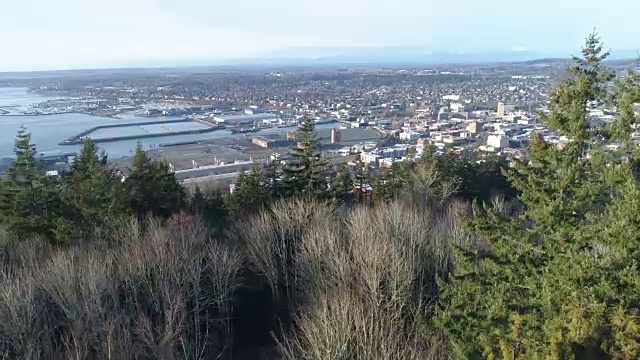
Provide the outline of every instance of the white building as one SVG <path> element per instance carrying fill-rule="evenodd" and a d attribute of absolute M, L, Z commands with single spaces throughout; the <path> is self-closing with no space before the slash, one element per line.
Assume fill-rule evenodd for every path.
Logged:
<path fill-rule="evenodd" d="M 506 136 L 500 135 L 489 135 L 487 139 L 487 145 L 494 148 L 499 149 L 505 148 L 509 146 L 509 140 Z"/>
<path fill-rule="evenodd" d="M 460 103 L 455 102 L 450 104 L 450 108 L 452 112 L 457 113 L 464 111 L 465 105 Z"/>
<path fill-rule="evenodd" d="M 217 123 L 232 124 L 251 124 L 257 122 L 272 121 L 276 121 L 280 118 L 278 115 L 266 113 L 258 113 L 260 114 L 240 115 L 223 115 L 215 116 L 214 119 Z"/>
<path fill-rule="evenodd" d="M 373 164 L 377 165 L 381 157 L 380 155 L 373 153 L 362 153 L 360 156 L 361 161 L 366 164 Z"/>
<path fill-rule="evenodd" d="M 410 141 L 415 141 L 421 137 L 422 136 L 418 133 L 413 131 L 407 131 L 400 133 L 399 136 L 401 140 Z"/>

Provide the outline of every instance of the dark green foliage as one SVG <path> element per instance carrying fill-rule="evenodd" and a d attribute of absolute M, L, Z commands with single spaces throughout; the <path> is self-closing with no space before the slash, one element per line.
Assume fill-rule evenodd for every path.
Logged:
<path fill-rule="evenodd" d="M 196 187 L 189 200 L 188 209 L 190 213 L 194 215 L 206 225 L 209 229 L 218 234 L 223 230 L 226 223 L 228 212 L 223 194 L 218 190 L 212 192 L 207 194 L 204 194 L 199 187 Z"/>
<path fill-rule="evenodd" d="M 429 202 L 440 202 L 451 197 L 455 197 L 470 200 L 488 201 L 493 195 L 501 195 L 511 199 L 517 194 L 503 173 L 508 164 L 505 158 L 490 155 L 482 156 L 473 152 L 435 154 L 435 147 L 427 146 L 417 161 L 409 160 L 395 163 L 391 170 L 382 169 L 374 178 L 374 199 L 384 202 L 400 196 L 411 197 L 418 196 Z"/>
<path fill-rule="evenodd" d="M 179 211 L 182 207 L 184 203 L 185 197 L 184 191 L 167 164 L 161 161 L 153 160 L 145 153 L 140 144 L 138 144 L 132 163 L 129 174 L 124 183 L 124 191 L 128 208 L 141 219 L 151 214 L 165 218 Z"/>
<path fill-rule="evenodd" d="M 16 138 L 16 159 L 8 169 L 0 187 L 0 222 L 12 238 L 0 245 L 0 358 L 122 358 L 449 359 L 640 359 L 640 149 L 631 137 L 640 101 L 640 77 L 632 72 L 617 82 L 601 63 L 607 56 L 595 35 L 588 36 L 581 60 L 576 58 L 569 77 L 551 95 L 546 122 L 571 140 L 561 148 L 534 137 L 524 159 L 506 159 L 467 152 L 438 154 L 428 146 L 420 159 L 403 161 L 374 173 L 363 163 L 354 172 L 340 166 L 327 187 L 327 163 L 319 157 L 313 122 L 307 118 L 299 128 L 300 146 L 291 150 L 292 161 L 283 168 L 277 160 L 239 176 L 233 194 L 193 192 L 189 198 L 166 163 L 152 160 L 138 145 L 128 177 L 123 183 L 92 141 L 87 141 L 68 174 L 61 180 L 45 175 L 25 129 Z M 587 107 L 608 102 L 621 114 L 617 122 L 599 127 L 590 122 Z M 357 200 L 352 190 L 371 183 L 376 206 L 335 206 Z M 102 230 L 120 238 L 112 242 L 79 242 L 65 248 L 51 245 L 103 237 Z M 137 215 L 140 221 L 116 228 L 129 215 Z M 474 215 L 468 219 L 469 200 L 474 200 Z"/>
<path fill-rule="evenodd" d="M 336 174 L 333 178 L 331 182 L 330 191 L 332 198 L 336 199 L 343 202 L 348 202 L 353 199 L 354 181 L 349 170 L 346 165 L 343 165 L 339 167 L 338 166 Z"/>
<path fill-rule="evenodd" d="M 550 127 L 559 131 L 571 138 L 579 141 L 589 139 L 594 133 L 594 129 L 590 128 L 589 122 L 587 117 L 589 104 L 593 102 L 602 104 L 607 100 L 605 88 L 607 82 L 613 79 L 614 75 L 603 66 L 602 61 L 608 57 L 609 53 L 604 51 L 598 35 L 594 33 L 588 37 L 582 50 L 582 57 L 573 57 L 573 63 L 569 69 L 571 77 L 555 90 L 551 94 L 549 102 L 549 115 L 543 117 Z"/>
<path fill-rule="evenodd" d="M 70 228 L 65 216 L 66 210 L 59 195 L 60 183 L 54 178 L 47 176 L 36 159 L 36 152 L 35 147 L 31 142 L 30 134 L 23 128 L 18 133 L 15 144 L 16 160 L 11 163 L 7 170 L 3 180 L 0 196 L 0 214 L 2 223 L 8 231 L 18 236 L 41 236 L 51 241 L 67 241 L 70 237 L 64 230 Z"/>
<path fill-rule="evenodd" d="M 283 171 L 278 155 L 273 155 L 274 157 L 269 164 L 265 167 L 264 172 L 264 176 L 265 185 L 268 189 L 269 194 L 271 199 L 277 199 L 283 196 L 283 186 L 282 181 Z"/>
<path fill-rule="evenodd" d="M 361 162 L 359 162 L 356 166 L 355 183 L 358 190 L 358 199 L 361 203 L 370 201 L 372 196 L 367 187 L 372 185 L 370 183 L 371 178 L 369 165 Z"/>
<path fill-rule="evenodd" d="M 235 184 L 233 192 L 227 199 L 227 209 L 237 215 L 253 213 L 262 209 L 263 205 L 269 201 L 270 197 L 270 189 L 265 183 L 260 167 L 257 163 L 249 173 L 241 172 Z"/>
<path fill-rule="evenodd" d="M 286 195 L 299 195 L 304 194 L 308 196 L 317 196 L 326 194 L 327 187 L 327 183 L 326 179 L 328 167 L 327 162 L 322 158 L 318 151 L 320 145 L 317 136 L 313 122 L 310 117 L 306 117 L 298 129 L 297 134 L 299 140 L 298 145 L 293 147 L 290 151 L 290 156 L 289 163 L 283 168 L 284 184 Z"/>
<path fill-rule="evenodd" d="M 373 192 L 372 196 L 374 203 L 378 203 L 381 204 L 390 202 L 397 197 L 401 190 L 401 183 L 394 177 L 392 172 L 387 171 L 387 169 L 380 169 L 374 174 L 372 184 Z"/>
<path fill-rule="evenodd" d="M 205 205 L 203 210 L 201 216 L 205 224 L 215 231 L 219 231 L 223 229 L 226 223 L 227 218 L 229 214 L 225 206 L 225 200 L 222 193 L 219 191 L 215 191 L 205 196 Z"/>
<path fill-rule="evenodd" d="M 547 120 L 552 127 L 568 136 L 571 140 L 562 150 L 535 137 L 528 151 L 526 161 L 514 161 L 514 168 L 507 171 L 507 178 L 518 192 L 523 211 L 514 211 L 514 207 L 503 201 L 494 202 L 493 207 L 476 207 L 471 229 L 487 245 L 461 248 L 455 271 L 449 279 L 450 283 L 443 283 L 438 322 L 448 335 L 455 353 L 460 358 L 486 357 L 493 358 L 562 359 L 569 358 L 592 359 L 610 358 L 633 359 L 640 356 L 640 333 L 638 309 L 640 305 L 638 237 L 624 231 L 630 228 L 637 234 L 638 226 L 635 205 L 640 201 L 638 184 L 633 165 L 637 161 L 631 154 L 627 160 L 611 158 L 603 146 L 614 141 L 624 141 L 635 119 L 624 119 L 603 143 L 601 129 L 590 126 L 586 108 L 591 103 L 602 103 L 606 100 L 605 85 L 613 77 L 600 63 L 606 56 L 596 36 L 592 34 L 586 41 L 582 59 L 576 59 L 570 70 L 572 76 L 551 94 Z M 630 89 L 624 89 L 614 96 L 625 97 Z"/>
<path fill-rule="evenodd" d="M 201 214 L 204 212 L 207 205 L 207 200 L 205 196 L 202 192 L 199 186 L 196 186 L 195 190 L 191 197 L 189 202 L 189 206 L 191 213 L 196 214 Z"/>
<path fill-rule="evenodd" d="M 98 148 L 91 140 L 87 139 L 80 152 L 76 157 L 70 171 L 63 179 L 63 185 L 62 197 L 68 209 L 74 211 L 73 222 L 76 227 L 87 235 L 98 229 L 106 229 L 113 225 L 122 217 L 126 215 L 125 200 L 121 180 L 107 163 L 107 158 L 104 153 L 100 153 Z"/>
<path fill-rule="evenodd" d="M 141 219 L 150 214 L 165 217 L 177 212 L 182 208 L 184 201 L 184 192 L 166 164 L 149 159 L 141 148 L 137 149 L 128 179 L 124 184 L 107 163 L 106 155 L 102 154 L 94 143 L 87 139 L 70 170 L 62 180 L 46 175 L 36 158 L 36 149 L 30 142 L 30 135 L 22 128 L 16 139 L 16 159 L 9 167 L 3 180 L 0 202 L 1 221 L 8 231 L 19 236 L 27 236 L 39 235 L 53 242 L 69 242 L 85 238 L 100 236 L 97 231 L 109 232 L 124 218 L 134 213 Z"/>

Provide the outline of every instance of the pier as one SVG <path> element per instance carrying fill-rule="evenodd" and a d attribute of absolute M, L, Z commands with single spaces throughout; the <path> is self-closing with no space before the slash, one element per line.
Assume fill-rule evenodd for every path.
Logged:
<path fill-rule="evenodd" d="M 155 133 L 128 135 L 107 137 L 92 139 L 94 143 L 100 143 L 124 140 L 130 140 L 156 137 L 182 135 L 197 134 L 207 133 L 218 130 L 225 129 L 224 125 L 218 125 L 204 121 L 195 121 L 191 119 L 181 119 L 179 120 L 164 120 L 140 122 L 117 124 L 101 125 L 93 127 L 69 138 L 59 143 L 59 145 L 73 145 L 82 144 L 88 135 L 101 129 L 109 129 L 125 127 L 148 125 L 159 125 L 170 124 L 191 122 L 195 122 L 209 126 L 208 128 L 177 131 L 171 131 Z M 171 129 L 164 127 L 168 130 Z"/>

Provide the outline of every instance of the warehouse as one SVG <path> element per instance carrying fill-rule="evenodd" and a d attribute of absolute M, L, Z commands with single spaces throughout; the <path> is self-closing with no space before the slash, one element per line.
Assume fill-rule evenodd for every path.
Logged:
<path fill-rule="evenodd" d="M 280 139 L 276 137 L 272 136 L 268 137 L 262 136 L 256 136 L 251 139 L 253 144 L 265 149 L 280 148 L 285 147 L 289 147 L 293 146 L 296 142 L 291 140 Z"/>
<path fill-rule="evenodd" d="M 275 142 L 274 140 L 259 136 L 257 136 L 252 138 L 252 143 L 266 149 L 275 147 Z"/>
<path fill-rule="evenodd" d="M 259 113 L 257 114 L 231 115 L 221 115 L 214 117 L 215 121 L 220 124 L 233 125 L 241 125 L 261 123 L 270 123 L 275 122 L 279 120 L 279 116 L 275 114 L 263 113 Z"/>

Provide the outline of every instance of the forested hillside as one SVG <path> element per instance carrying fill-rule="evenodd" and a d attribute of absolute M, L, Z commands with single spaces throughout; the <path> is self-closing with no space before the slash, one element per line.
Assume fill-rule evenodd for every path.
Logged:
<path fill-rule="evenodd" d="M 508 159 L 471 153 L 438 155 L 427 147 L 419 157 L 394 164 L 392 170 L 372 172 L 367 166 L 332 168 L 319 154 L 313 123 L 309 118 L 298 128 L 299 145 L 291 150 L 291 161 L 256 168 L 239 176 L 233 192 L 184 189 L 164 162 L 150 159 L 139 146 L 126 177 L 122 179 L 94 143 L 88 140 L 69 171 L 60 178 L 48 177 L 36 161 L 36 150 L 26 130 L 18 134 L 15 145 L 16 158 L 0 183 L 0 357 L 10 359 L 587 359 L 640 359 L 640 225 L 639 148 L 635 136 L 640 95 L 640 77 L 635 72 L 616 76 L 601 64 L 608 57 L 597 37 L 592 34 L 569 69 L 571 75 L 551 91 L 548 107 L 540 116 L 553 129 L 571 140 L 562 148 L 546 142 L 536 134 L 524 158 Z M 592 128 L 588 118 L 589 106 L 606 103 L 618 113 L 616 122 Z"/>

